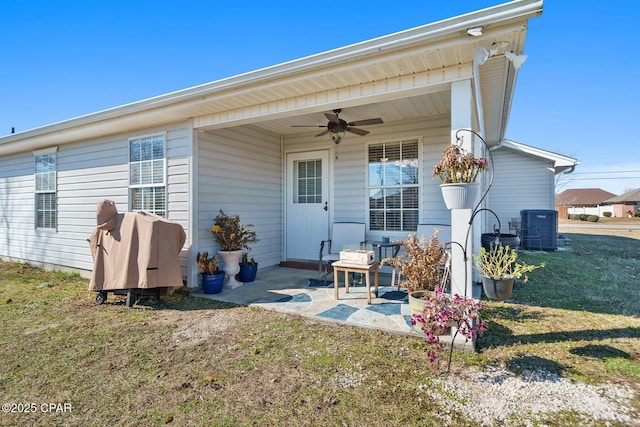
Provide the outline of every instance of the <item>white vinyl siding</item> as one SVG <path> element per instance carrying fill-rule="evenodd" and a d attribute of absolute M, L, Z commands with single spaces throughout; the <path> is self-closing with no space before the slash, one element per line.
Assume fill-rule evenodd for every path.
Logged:
<path fill-rule="evenodd" d="M 162 216 L 166 216 L 166 193 L 165 180 L 166 172 L 165 149 L 165 134 L 154 135 L 129 139 L 129 163 L 130 185 L 130 203 L 132 211 L 147 211 Z"/>
<path fill-rule="evenodd" d="M 514 151 L 510 149 L 503 148 L 492 151 L 495 170 L 493 184 L 486 198 L 486 205 L 499 216 L 501 233 L 509 233 L 508 221 L 512 218 L 520 218 L 520 211 L 524 209 L 555 209 L 554 190 L 554 182 L 555 174 L 552 161 L 543 159 Z M 493 215 L 487 214 L 483 230 L 492 230 L 497 221 Z M 489 174 L 483 173 L 487 180 Z"/>
<path fill-rule="evenodd" d="M 280 148 L 280 137 L 268 134 L 251 126 L 244 126 L 236 128 L 197 133 L 198 149 L 197 159 L 198 177 L 198 250 L 213 253 L 218 249 L 214 236 L 208 231 L 219 209 L 230 215 L 239 215 L 242 224 L 253 224 L 260 242 L 251 245 L 250 257 L 254 257 L 259 264 L 259 268 L 276 265 L 282 260 L 283 214 L 282 176 L 283 172 L 283 160 Z"/>
<path fill-rule="evenodd" d="M 96 226 L 96 205 L 100 200 L 109 199 L 115 201 L 119 213 L 131 211 L 128 200 L 129 194 L 129 138 L 136 135 L 122 134 L 69 144 L 59 144 L 56 159 L 57 233 L 34 228 L 35 197 L 34 152 L 0 158 L 0 194 L 3 194 L 0 210 L 9 213 L 0 224 L 0 256 L 28 261 L 45 265 L 68 267 L 88 271 L 93 268 L 93 261 L 87 240 Z M 190 174 L 189 167 L 192 131 L 188 122 L 165 126 L 161 129 L 149 129 L 140 131 L 140 135 L 165 133 L 167 210 L 168 219 L 180 223 L 187 233 L 186 247 L 190 246 L 189 222 L 188 217 L 190 199 L 189 190 Z M 184 250 L 180 261 L 186 274 L 188 259 Z"/>
<path fill-rule="evenodd" d="M 57 225 L 57 208 L 56 185 L 56 150 L 54 149 L 47 152 L 35 152 L 35 206 L 36 228 L 43 229 L 51 229 L 55 230 Z"/>

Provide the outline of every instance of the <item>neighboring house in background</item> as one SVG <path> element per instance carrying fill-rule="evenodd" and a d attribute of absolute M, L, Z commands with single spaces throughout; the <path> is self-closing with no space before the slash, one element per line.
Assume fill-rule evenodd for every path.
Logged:
<path fill-rule="evenodd" d="M 628 217 L 631 213 L 632 217 L 636 212 L 640 211 L 640 189 L 636 189 L 620 195 L 606 200 L 603 202 L 611 205 L 612 211 L 614 217 Z"/>
<path fill-rule="evenodd" d="M 494 182 L 487 196 L 487 206 L 499 216 L 501 232 L 509 233 L 509 222 L 513 219 L 520 219 L 520 211 L 525 209 L 542 210 L 555 210 L 555 182 L 557 174 L 571 172 L 579 163 L 576 159 L 509 140 L 505 140 L 500 144 L 490 150 L 495 164 Z M 491 231 L 496 223 L 494 215 L 487 215 L 485 229 Z"/>
<path fill-rule="evenodd" d="M 94 266 L 86 240 L 96 226 L 96 203 L 103 199 L 115 200 L 119 212 L 142 210 L 158 213 L 181 224 L 188 235 L 181 257 L 184 278 L 190 288 L 199 286 L 195 253 L 219 249 L 209 229 L 218 210 L 240 215 L 242 223 L 253 223 L 260 241 L 252 246 L 252 254 L 263 268 L 291 260 L 317 260 L 320 241 L 327 238 L 332 221 L 366 222 L 367 240 L 402 239 L 420 223 L 450 223 L 452 239 L 463 244 L 469 235 L 475 247 L 480 247 L 480 233 L 486 218 L 473 223 L 472 234 L 467 233 L 471 210 L 448 211 L 431 170 L 446 145 L 456 142 L 456 131 L 469 128 L 481 132 L 488 145 L 496 147 L 496 170 L 499 175 L 508 169 L 502 166 L 519 151 L 504 139 L 518 71 L 502 51 L 522 54 L 530 19 L 542 14 L 542 0 L 515 1 L 301 59 L 6 136 L 0 138 L 0 257 L 89 271 Z M 346 133 L 339 145 L 333 143 L 331 133 L 315 137 L 334 109 L 342 109 L 340 118 L 348 122 L 380 117 L 384 123 L 361 127 L 369 134 Z M 471 260 L 454 250 L 452 264 L 452 289 L 471 295 Z M 520 187 L 508 189 L 505 177 L 499 176 L 494 191 L 507 191 L 518 198 L 528 191 L 524 177 Z M 479 155 L 481 143 L 463 130 L 464 146 Z M 539 162 L 539 168 L 552 168 L 553 160 L 531 157 L 531 164 Z M 495 43 L 499 43 L 498 52 L 488 55 Z M 543 187 L 544 200 L 550 189 Z"/>
<path fill-rule="evenodd" d="M 605 212 L 612 212 L 612 205 L 604 203 L 609 199 L 617 195 L 598 188 L 588 188 L 584 189 L 568 189 L 556 195 L 555 201 L 558 210 L 565 207 L 568 215 L 577 214 L 584 214 L 601 216 Z"/>

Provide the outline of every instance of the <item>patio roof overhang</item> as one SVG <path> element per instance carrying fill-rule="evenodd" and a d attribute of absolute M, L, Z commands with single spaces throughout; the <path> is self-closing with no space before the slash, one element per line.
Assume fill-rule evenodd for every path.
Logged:
<path fill-rule="evenodd" d="M 528 20 L 542 13 L 542 0 L 518 0 L 512 2 L 274 66 L 44 126 L 0 138 L 0 155 L 4 155 L 113 134 L 133 131 L 191 119 L 195 128 L 205 130 L 251 124 L 273 134 L 286 135 L 302 131 L 290 126 L 302 123 L 321 123 L 325 120 L 322 113 L 337 108 L 349 108 L 350 117 L 383 117 L 385 122 L 450 113 L 450 83 L 473 78 L 472 62 L 475 51 L 482 47 L 489 49 L 492 44 L 501 42 L 513 53 L 523 53 Z M 481 65 L 479 74 L 485 135 L 488 144 L 497 144 L 504 138 L 515 84 L 516 71 L 502 54 Z M 466 30 L 473 27 L 483 27 L 482 36 L 470 37 Z"/>
<path fill-rule="evenodd" d="M 499 145 L 492 148 L 492 149 L 507 148 L 527 155 L 544 159 L 553 162 L 553 169 L 556 174 L 572 169 L 580 163 L 577 159 L 571 157 L 534 147 L 506 139 L 504 139 Z"/>

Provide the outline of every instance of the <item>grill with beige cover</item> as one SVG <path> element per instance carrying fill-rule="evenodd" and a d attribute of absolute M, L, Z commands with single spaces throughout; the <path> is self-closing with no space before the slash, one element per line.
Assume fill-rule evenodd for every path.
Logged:
<path fill-rule="evenodd" d="M 127 306 L 132 307 L 136 297 L 151 294 L 157 297 L 168 289 L 182 287 L 183 281 L 180 265 L 179 255 L 186 240 L 186 235 L 181 225 L 154 214 L 143 212 L 118 213 L 115 204 L 112 200 L 103 200 L 97 204 L 97 227 L 89 239 L 94 263 L 89 289 L 97 292 L 96 302 L 100 304 L 106 300 L 108 292 L 127 294 Z"/>

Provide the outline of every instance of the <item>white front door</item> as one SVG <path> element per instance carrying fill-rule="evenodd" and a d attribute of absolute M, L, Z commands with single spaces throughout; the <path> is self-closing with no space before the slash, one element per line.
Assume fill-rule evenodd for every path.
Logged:
<path fill-rule="evenodd" d="M 318 260 L 320 242 L 327 239 L 329 227 L 328 186 L 329 159 L 328 150 L 311 152 L 287 154 L 287 161 L 286 206 L 287 210 L 286 227 L 286 259 Z"/>

